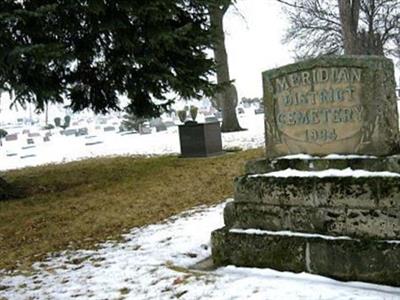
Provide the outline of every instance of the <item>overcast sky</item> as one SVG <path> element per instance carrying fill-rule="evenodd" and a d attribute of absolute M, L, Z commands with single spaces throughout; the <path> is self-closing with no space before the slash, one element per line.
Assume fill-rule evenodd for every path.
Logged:
<path fill-rule="evenodd" d="M 281 43 L 283 36 L 288 25 L 285 16 L 281 11 L 281 5 L 275 0 L 239 0 L 237 6 L 241 16 L 234 9 L 230 9 L 225 19 L 226 43 L 231 74 L 231 78 L 235 79 L 239 94 L 239 98 L 244 97 L 262 97 L 262 88 L 261 73 L 266 70 L 284 65 L 292 62 L 293 55 L 290 51 L 288 46 Z"/>

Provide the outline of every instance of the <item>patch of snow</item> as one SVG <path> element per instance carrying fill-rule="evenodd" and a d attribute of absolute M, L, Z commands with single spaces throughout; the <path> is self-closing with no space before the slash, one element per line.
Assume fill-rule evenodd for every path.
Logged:
<path fill-rule="evenodd" d="M 335 154 L 330 154 L 321 158 L 324 159 L 329 159 L 333 160 L 346 159 L 374 159 L 378 158 L 376 156 L 364 155 L 359 155 L 351 154 L 347 155 Z"/>
<path fill-rule="evenodd" d="M 276 160 L 292 160 L 296 159 L 305 160 L 314 160 L 323 159 L 330 160 L 349 159 L 374 159 L 378 158 L 376 156 L 364 155 L 349 154 L 345 155 L 341 154 L 330 154 L 326 156 L 314 156 L 307 154 L 295 154 L 291 155 L 288 155 L 276 158 Z"/>
<path fill-rule="evenodd" d="M 330 169 L 319 171 L 305 171 L 288 168 L 284 170 L 262 174 L 249 175 L 249 177 L 275 177 L 279 178 L 298 177 L 316 177 L 320 178 L 331 177 L 353 177 L 357 178 L 362 177 L 400 177 L 399 173 L 390 172 L 386 171 L 378 172 L 362 170 L 354 170 L 350 168 L 344 169 L 343 170 L 337 169 Z"/>
<path fill-rule="evenodd" d="M 36 139 L 34 148 L 27 150 L 22 150 L 27 140 L 21 135 L 18 141 L 8 142 L 4 142 L 4 146 L 0 148 L 0 171 L 55 163 L 62 163 L 96 157 L 127 155 L 141 155 L 145 156 L 166 155 L 176 155 L 180 153 L 180 147 L 178 127 L 171 127 L 166 131 L 143 135 L 138 134 L 122 135 L 115 132 L 104 132 L 103 129 L 90 131 L 92 139 L 87 138 L 90 136 L 64 136 L 59 134 L 54 130 L 49 142 L 44 142 Z M 264 115 L 256 115 L 249 109 L 246 113 L 239 116 L 239 121 L 242 127 L 248 129 L 244 131 L 228 133 L 222 133 L 222 142 L 223 148 L 240 148 L 244 150 L 262 147 L 264 146 Z M 16 154 L 10 157 L 10 153 Z"/>
<path fill-rule="evenodd" d="M 124 236 L 124 242 L 106 242 L 97 250 L 66 251 L 50 257 L 45 261 L 34 264 L 35 273 L 30 275 L 0 274 L 0 298 L 17 300 L 21 299 L 130 299 L 137 300 L 181 298 L 186 300 L 203 299 L 261 299 L 265 300 L 288 299 L 305 299 L 309 300 L 332 299 L 394 300 L 400 298 L 400 288 L 357 282 L 340 282 L 325 277 L 303 273 L 281 272 L 269 269 L 245 268 L 230 266 L 207 272 L 189 270 L 188 267 L 210 256 L 210 235 L 212 231 L 223 226 L 222 222 L 223 204 L 209 208 L 201 207 L 165 221 L 159 224 L 134 229 Z"/>
<path fill-rule="evenodd" d="M 400 240 L 387 240 L 383 241 L 383 242 L 391 244 L 400 244 Z"/>
<path fill-rule="evenodd" d="M 276 160 L 289 160 L 302 159 L 306 160 L 315 159 L 316 157 L 308 154 L 304 154 L 300 153 L 301 154 L 296 154 L 288 155 L 276 158 Z"/>
<path fill-rule="evenodd" d="M 234 228 L 236 229 L 230 229 L 229 231 L 233 233 L 247 234 L 262 235 L 284 236 L 295 237 L 315 238 L 319 238 L 327 240 L 354 240 L 350 237 L 346 236 L 333 236 L 317 234 L 307 233 L 298 232 L 284 231 L 271 231 L 256 229 L 240 229 Z"/>

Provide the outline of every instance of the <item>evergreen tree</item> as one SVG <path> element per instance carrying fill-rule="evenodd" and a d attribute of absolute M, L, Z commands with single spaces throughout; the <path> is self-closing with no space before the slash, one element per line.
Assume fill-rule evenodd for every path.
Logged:
<path fill-rule="evenodd" d="M 125 95 L 129 99 L 128 108 L 137 116 L 157 116 L 161 109 L 169 106 L 173 100 L 166 95 L 175 94 L 182 98 L 199 98 L 204 95 L 212 96 L 215 86 L 209 82 L 209 77 L 214 67 L 213 60 L 207 57 L 205 50 L 212 46 L 212 41 L 208 11 L 208 6 L 211 0 L 154 0 L 150 1 L 130 0 L 93 0 L 89 1 L 51 0 L 2 0 L 0 4 L 0 88 L 14 93 L 15 101 L 23 105 L 29 102 L 34 103 L 37 109 L 43 110 L 47 103 L 67 103 L 75 112 L 87 108 L 99 112 L 122 109 L 118 96 Z"/>

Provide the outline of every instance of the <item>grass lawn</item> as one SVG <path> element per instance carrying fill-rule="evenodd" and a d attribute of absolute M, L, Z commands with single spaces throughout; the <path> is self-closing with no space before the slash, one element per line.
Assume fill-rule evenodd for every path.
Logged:
<path fill-rule="evenodd" d="M 243 173 L 243 168 L 246 161 L 264 155 L 261 149 L 231 153 L 220 157 L 193 159 L 180 159 L 174 156 L 166 156 L 150 158 L 126 157 L 92 159 L 60 165 L 52 165 L 5 172 L 1 174 L 8 182 L 25 191 L 26 197 L 22 199 L 15 199 L 0 202 L 0 269 L 24 271 L 29 269 L 32 263 L 45 257 L 47 253 L 68 249 L 93 248 L 100 242 L 112 239 L 117 239 L 130 228 L 155 223 L 197 205 L 218 203 L 233 194 L 233 178 Z"/>

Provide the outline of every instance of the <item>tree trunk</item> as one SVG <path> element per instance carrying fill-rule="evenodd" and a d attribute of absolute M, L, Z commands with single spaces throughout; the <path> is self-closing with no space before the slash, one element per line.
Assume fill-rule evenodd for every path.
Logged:
<path fill-rule="evenodd" d="M 367 31 L 363 30 L 359 32 L 359 36 L 362 54 L 371 55 L 384 55 L 383 43 L 383 37 L 375 28 L 376 24 L 375 20 L 377 17 L 378 10 L 377 5 L 377 0 L 370 0 L 362 3 L 361 11 L 364 11 L 368 27 Z"/>
<path fill-rule="evenodd" d="M 361 49 L 360 40 L 357 33 L 358 29 L 359 16 L 360 12 L 361 5 L 360 0 L 338 0 L 340 18 L 341 22 L 342 32 L 343 41 L 345 54 L 350 55 L 354 55 L 361 54 Z"/>
<path fill-rule="evenodd" d="M 345 54 L 354 55 L 384 55 L 382 38 L 379 33 L 376 33 L 374 29 L 374 19 L 376 12 L 375 1 L 371 0 L 367 3 L 363 3 L 369 7 L 364 7 L 364 12 L 366 10 L 368 26 L 368 31 L 364 30 L 358 31 L 358 25 L 361 6 L 361 0 L 338 0 L 340 17 L 342 30 L 342 34 L 345 52 Z"/>
<path fill-rule="evenodd" d="M 218 108 L 222 109 L 222 116 L 223 118 L 221 130 L 223 132 L 229 132 L 243 130 L 239 124 L 236 113 L 236 108 L 238 101 L 238 95 L 235 86 L 231 83 L 228 64 L 228 59 L 225 44 L 225 39 L 223 27 L 223 18 L 230 5 L 222 5 L 215 4 L 210 6 L 210 14 L 211 24 L 214 30 L 215 39 L 214 46 L 214 55 L 216 63 L 216 67 L 217 83 L 223 85 L 222 89 L 215 97 L 214 101 Z"/>

